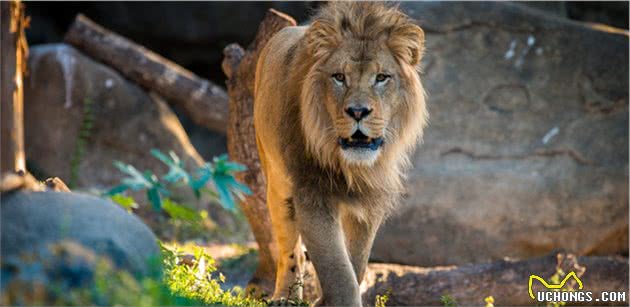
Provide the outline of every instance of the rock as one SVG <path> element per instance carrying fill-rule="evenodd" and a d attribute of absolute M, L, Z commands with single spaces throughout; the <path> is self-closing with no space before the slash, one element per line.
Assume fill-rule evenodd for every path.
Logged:
<path fill-rule="evenodd" d="M 594 301 L 604 291 L 619 291 L 628 294 L 628 259 L 619 257 L 577 257 L 561 254 L 569 260 L 558 263 L 559 257 L 553 254 L 543 257 L 521 261 L 503 260 L 486 264 L 473 264 L 469 265 L 425 268 L 392 264 L 370 264 L 361 287 L 364 305 L 374 306 L 376 295 L 388 295 L 387 306 L 448 306 L 442 300 L 443 295 L 449 297 L 456 305 L 469 306 L 485 306 L 484 299 L 492 295 L 496 306 L 521 306 L 538 304 L 528 296 L 528 282 L 530 275 L 534 274 L 546 279 L 557 273 L 556 266 L 564 270 L 562 277 L 572 271 L 582 280 L 583 290 L 592 292 L 593 301 L 586 305 L 625 305 L 625 301 L 615 303 Z M 532 292 L 545 291 L 543 287 L 537 283 L 532 283 Z M 562 288 L 578 290 L 576 286 L 568 283 Z"/>
<path fill-rule="evenodd" d="M 519 5 L 523 5 L 555 16 L 563 18 L 567 18 L 567 6 L 566 2 L 537 2 L 529 1 L 531 2 L 526 2 L 516 3 Z"/>
<path fill-rule="evenodd" d="M 225 134 L 219 133 L 197 125 L 182 112 L 175 107 L 173 110 L 177 115 L 189 138 L 192 144 L 202 158 L 207 161 L 211 161 L 213 157 L 227 153 L 227 138 Z"/>
<path fill-rule="evenodd" d="M 150 149 L 156 148 L 166 152 L 172 150 L 190 167 L 202 165 L 203 160 L 192 146 L 177 117 L 163 100 L 154 95 L 148 95 L 144 90 L 120 76 L 117 72 L 96 62 L 69 46 L 62 44 L 35 46 L 30 50 L 29 71 L 25 89 L 25 141 L 29 167 L 40 177 L 58 176 L 73 188 L 90 187 L 107 188 L 119 183 L 123 174 L 111 164 L 116 160 L 131 164 L 141 171 L 148 170 L 161 174 L 167 170 L 165 165 L 150 155 Z"/>
<path fill-rule="evenodd" d="M 523 7 L 506 3 L 458 3 L 423 2 L 402 4 L 402 8 L 419 21 L 426 33 L 427 54 L 424 60 L 423 80 L 428 92 L 428 104 L 431 117 L 424 141 L 413 159 L 414 168 L 408 181 L 408 195 L 399 210 L 380 230 L 371 257 L 377 261 L 426 266 L 460 264 L 498 260 L 505 256 L 521 258 L 541 256 L 555 249 L 564 249 L 580 255 L 628 254 L 628 33 L 610 28 L 604 31 L 596 27 L 551 17 Z"/>
<path fill-rule="evenodd" d="M 120 269 L 126 270 L 138 276 L 147 275 L 152 272 L 151 261 L 155 261 L 160 255 L 157 239 L 147 226 L 136 217 L 110 201 L 84 194 L 55 192 L 14 192 L 2 195 L 1 212 L 1 249 L 3 276 L 8 265 L 17 268 L 26 261 L 33 267 L 43 267 L 47 269 L 61 270 L 58 264 L 63 262 L 67 266 L 66 271 L 77 273 L 75 277 L 71 274 L 65 278 L 88 278 L 96 262 L 96 257 L 107 257 Z M 33 265 L 33 259 L 41 264 Z M 59 260 L 49 258 L 59 256 Z"/>
<path fill-rule="evenodd" d="M 93 250 L 86 248 L 82 245 L 72 241 L 60 241 L 55 243 L 51 243 L 36 250 L 22 254 L 18 257 L 2 258 L 2 290 L 0 294 L 0 300 L 5 306 L 22 305 L 38 305 L 44 302 L 58 302 L 61 297 L 72 297 L 67 293 L 78 288 L 86 289 L 92 287 L 100 277 L 99 271 L 120 272 L 114 268 L 109 258 L 105 256 L 98 257 Z M 105 305 L 105 302 L 100 301 L 96 304 Z"/>
<path fill-rule="evenodd" d="M 115 160 L 134 165 L 139 171 L 150 170 L 157 175 L 165 174 L 168 167 L 150 154 L 151 149 L 156 148 L 166 153 L 172 149 L 185 163 L 189 171 L 205 163 L 191 143 L 178 118 L 163 99 L 154 94 L 148 94 L 134 83 L 129 81 L 112 69 L 93 60 L 70 46 L 63 44 L 33 46 L 30 51 L 29 66 L 30 73 L 25 81 L 25 140 L 28 169 L 38 178 L 59 177 L 73 189 L 108 189 L 118 184 L 125 175 L 112 165 Z M 250 237 L 246 222 L 224 209 L 204 195 L 197 200 L 188 187 L 172 187 L 171 192 L 178 201 L 197 209 L 207 209 L 211 218 L 221 230 L 244 237 Z M 141 191 L 130 193 L 141 206 L 137 212 L 161 238 L 172 238 L 174 227 L 165 227 L 160 216 L 150 209 L 145 193 Z"/>

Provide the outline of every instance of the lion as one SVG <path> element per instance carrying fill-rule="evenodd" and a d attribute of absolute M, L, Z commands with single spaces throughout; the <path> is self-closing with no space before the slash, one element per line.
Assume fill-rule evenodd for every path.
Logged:
<path fill-rule="evenodd" d="M 254 124 L 261 165 L 266 179 L 267 203 L 271 215 L 273 236 L 277 244 L 277 276 L 272 300 L 288 299 L 290 295 L 301 298 L 303 289 L 294 287 L 302 284 L 305 257 L 302 247 L 303 243 L 317 274 L 321 291 L 319 305 L 361 306 L 359 285 L 364 276 L 369 256 L 377 229 L 394 208 L 403 192 L 403 183 L 413 150 L 421 140 L 428 119 L 423 88 L 418 69 L 424 50 L 424 31 L 396 7 L 376 2 L 332 2 L 319 9 L 309 25 L 285 28 L 273 36 L 263 49 L 258 60 L 254 88 Z"/>

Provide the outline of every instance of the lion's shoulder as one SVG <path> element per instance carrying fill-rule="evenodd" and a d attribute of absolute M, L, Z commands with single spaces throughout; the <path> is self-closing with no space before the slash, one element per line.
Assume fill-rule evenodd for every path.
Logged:
<path fill-rule="evenodd" d="M 291 52 L 291 48 L 295 48 L 298 44 L 301 39 L 303 38 L 308 26 L 292 26 L 284 28 L 275 34 L 266 45 L 260 58 L 268 58 L 267 55 L 272 54 L 274 59 L 282 58 Z"/>
<path fill-rule="evenodd" d="M 299 45 L 299 43 L 305 32 L 307 27 L 303 26 L 291 26 L 284 28 L 276 33 L 266 44 L 259 56 L 256 71 L 256 84 L 255 88 L 257 92 L 261 86 L 266 87 L 261 83 L 269 82 L 271 87 L 277 86 L 279 82 L 283 83 L 287 76 L 287 72 L 292 70 L 289 67 Z"/>

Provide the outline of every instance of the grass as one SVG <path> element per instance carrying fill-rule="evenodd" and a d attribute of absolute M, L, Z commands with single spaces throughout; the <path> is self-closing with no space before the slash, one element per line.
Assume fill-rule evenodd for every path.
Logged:
<path fill-rule="evenodd" d="M 195 248 L 194 253 L 194 261 L 189 264 L 182 265 L 179 250 L 174 250 L 163 247 L 164 252 L 165 276 L 164 281 L 171 292 L 178 296 L 197 301 L 209 305 L 240 306 L 264 306 L 268 305 L 264 301 L 248 297 L 241 288 L 236 287 L 226 291 L 221 288 L 221 284 L 225 283 L 225 277 L 220 273 L 216 273 L 217 267 L 214 259 L 208 256 L 202 248 Z"/>
<path fill-rule="evenodd" d="M 389 289 L 384 294 L 380 295 L 376 295 L 375 300 L 375 307 L 386 307 L 386 304 L 389 299 L 390 294 L 391 296 L 392 291 L 393 290 Z"/>
<path fill-rule="evenodd" d="M 458 306 L 458 304 L 454 297 L 448 294 L 445 294 L 440 297 L 440 301 L 441 301 L 444 307 L 453 307 Z"/>

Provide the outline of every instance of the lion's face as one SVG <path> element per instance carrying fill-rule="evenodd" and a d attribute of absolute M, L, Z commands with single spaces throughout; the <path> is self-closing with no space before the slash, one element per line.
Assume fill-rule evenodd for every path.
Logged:
<path fill-rule="evenodd" d="M 371 165 L 377 160 L 383 148 L 396 141 L 391 133 L 387 132 L 400 105 L 401 98 L 398 94 L 400 77 L 398 66 L 395 59 L 387 47 L 376 42 L 370 42 L 350 41 L 343 44 L 320 68 L 325 79 L 323 87 L 325 93 L 324 104 L 334 130 L 339 148 L 338 153 L 345 162 L 352 164 L 356 163 Z"/>
<path fill-rule="evenodd" d="M 309 51 L 307 63 L 311 63 L 303 80 L 301 96 L 301 122 L 309 151 L 325 165 L 341 167 L 346 177 L 377 164 L 385 165 L 395 173 L 398 166 L 406 163 L 407 155 L 421 137 L 427 118 L 423 88 L 417 71 L 424 49 L 424 32 L 406 16 L 394 8 L 371 3 L 351 2 L 335 2 L 328 5 L 309 27 L 305 34 L 306 47 Z M 389 163 L 378 163 L 382 160 Z"/>

